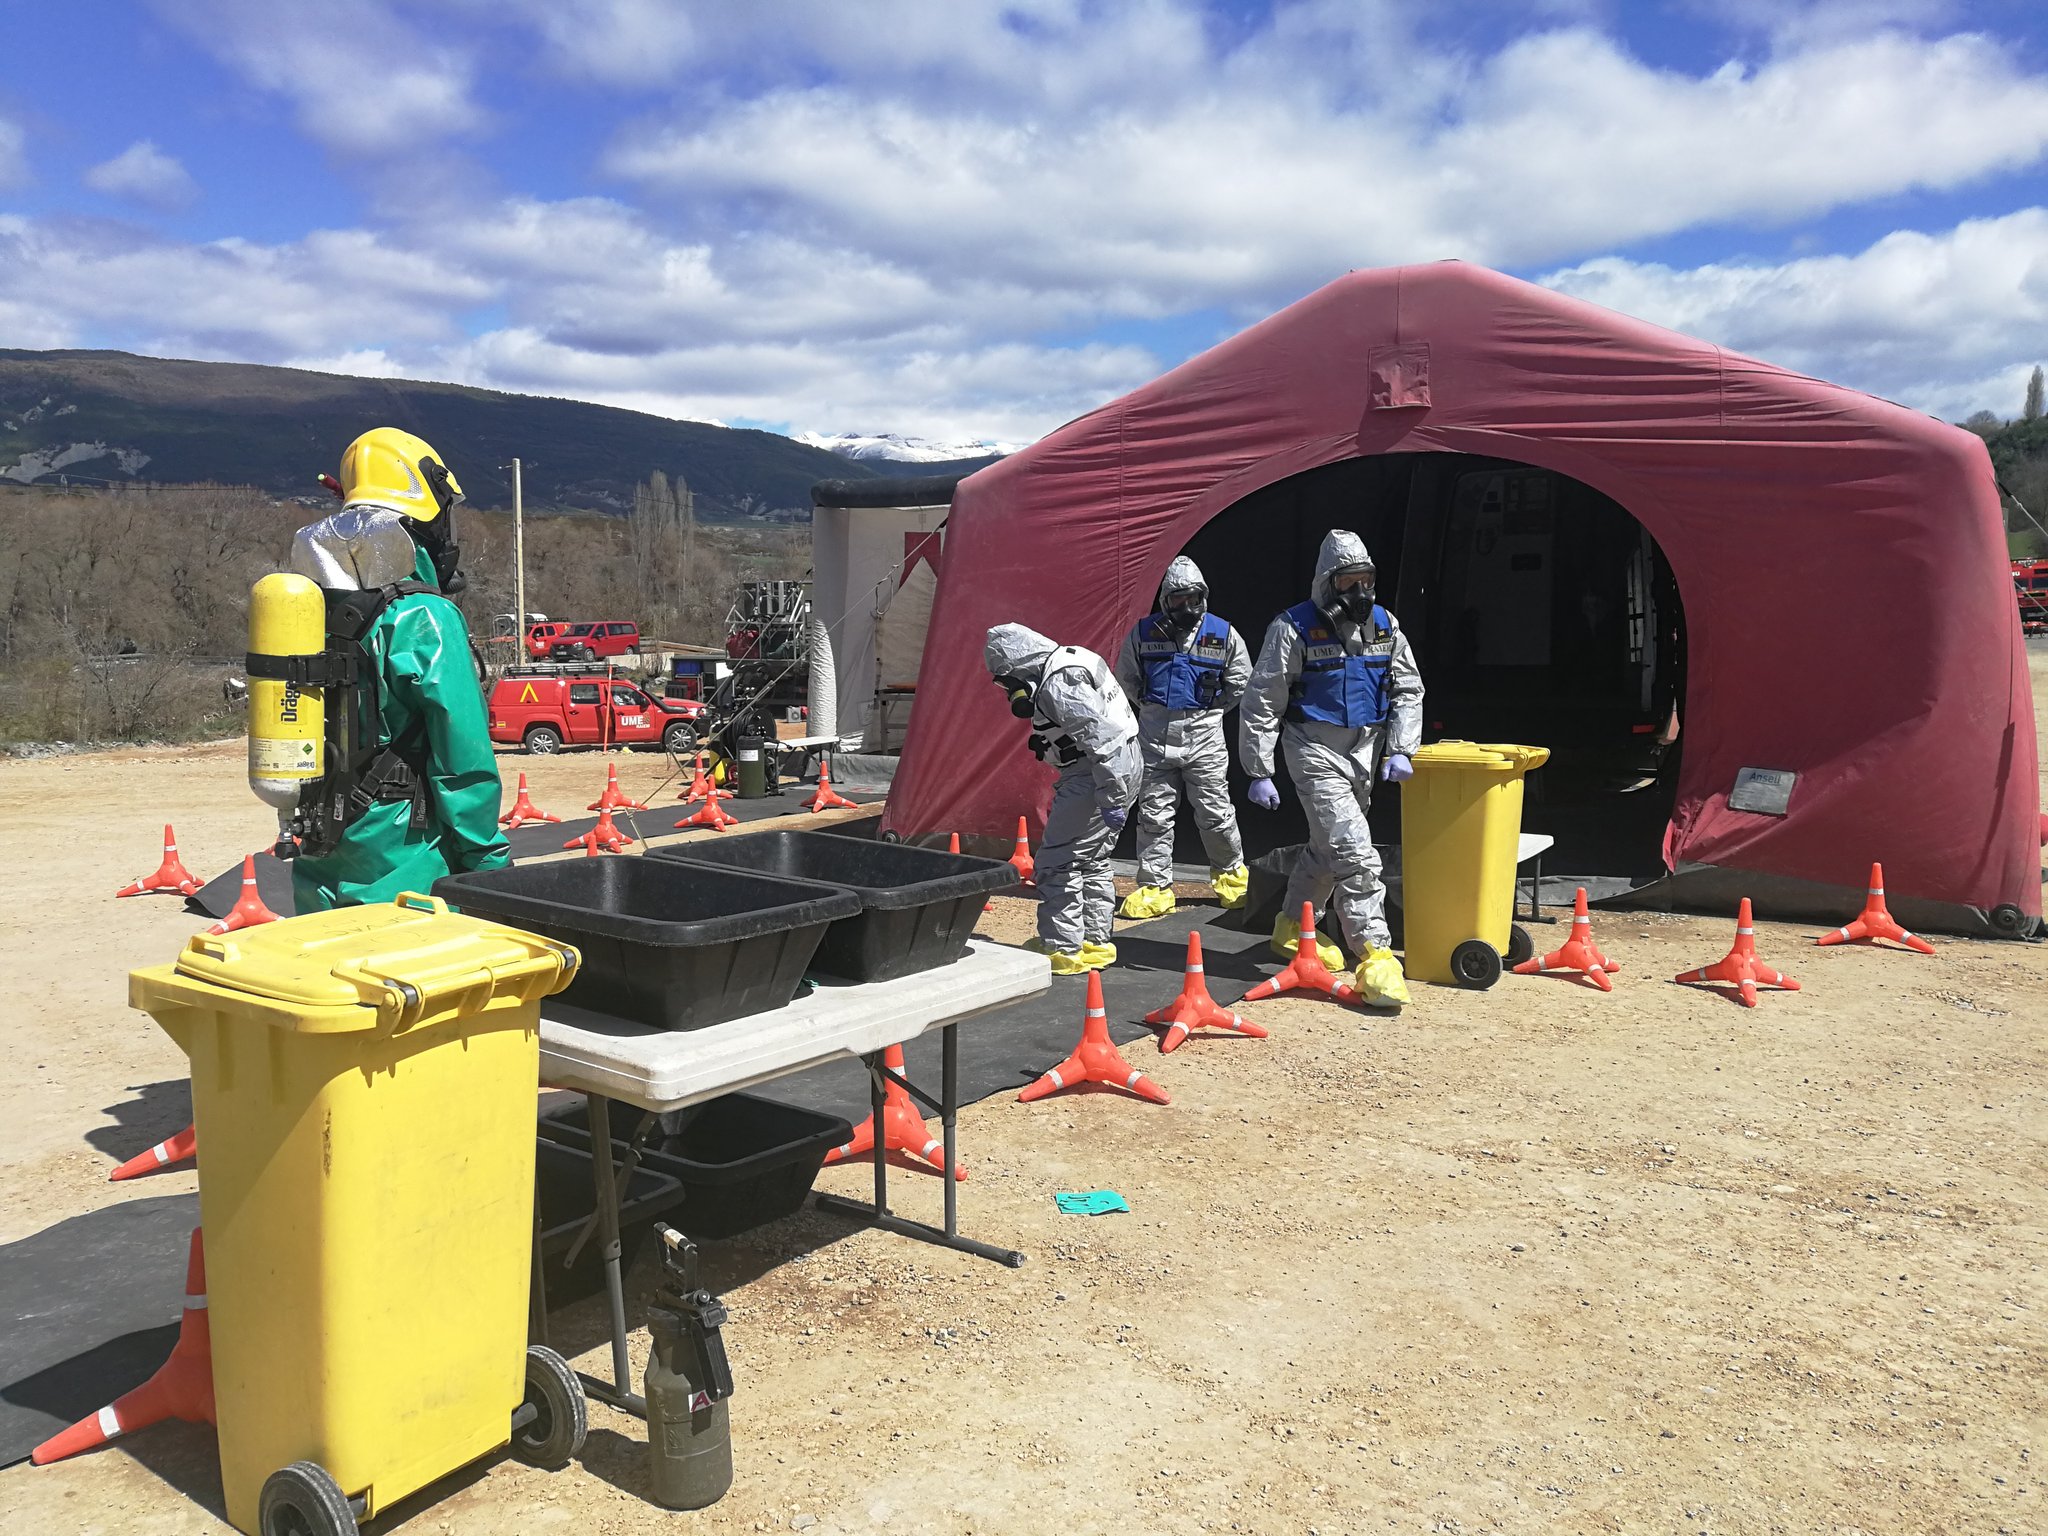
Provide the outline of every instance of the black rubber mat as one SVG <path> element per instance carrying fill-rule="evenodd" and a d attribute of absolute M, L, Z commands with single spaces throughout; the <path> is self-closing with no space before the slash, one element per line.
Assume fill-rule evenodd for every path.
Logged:
<path fill-rule="evenodd" d="M 189 1234 L 200 1222 L 196 1193 L 131 1199 L 63 1222 L 0 1249 L 0 1459 L 0 1467 L 25 1459 L 37 1444 L 146 1380 L 166 1359 L 177 1336 L 185 1287 Z"/>

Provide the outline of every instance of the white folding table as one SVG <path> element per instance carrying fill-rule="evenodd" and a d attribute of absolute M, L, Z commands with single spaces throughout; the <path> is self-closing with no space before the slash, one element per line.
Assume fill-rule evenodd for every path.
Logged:
<path fill-rule="evenodd" d="M 850 984 L 824 977 L 811 993 L 779 1009 L 692 1031 L 666 1030 L 548 1000 L 541 1005 L 540 1077 L 544 1084 L 583 1093 L 588 1101 L 598 1235 L 610 1309 L 613 1381 L 583 1377 L 594 1396 L 645 1418 L 644 1400 L 630 1389 L 618 1226 L 619 1193 L 611 1150 L 610 1103 L 614 1098 L 655 1114 L 681 1108 L 844 1057 L 859 1057 L 868 1066 L 878 1142 L 886 1081 L 893 1081 L 941 1116 L 946 1170 L 956 1167 L 958 1059 L 955 1027 L 962 1022 L 1049 988 L 1050 962 L 1040 954 L 972 940 L 966 953 L 946 966 L 885 982 Z M 1025 1256 L 963 1237 L 957 1231 L 957 1181 L 944 1177 L 944 1226 L 936 1228 L 895 1215 L 887 1204 L 887 1158 L 877 1145 L 873 1205 L 828 1195 L 813 1195 L 816 1205 L 889 1231 L 1018 1267 Z M 881 1052 L 937 1028 L 942 1034 L 941 1094 L 936 1100 L 881 1064 Z"/>

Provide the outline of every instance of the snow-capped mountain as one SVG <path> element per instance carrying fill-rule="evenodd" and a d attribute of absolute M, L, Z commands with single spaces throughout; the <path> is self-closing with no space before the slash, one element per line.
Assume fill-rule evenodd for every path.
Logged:
<path fill-rule="evenodd" d="M 913 463 L 934 463 L 1012 453 L 1021 445 L 977 440 L 939 442 L 896 434 L 843 433 L 830 435 L 807 431 L 797 434 L 796 440 L 806 445 L 821 448 L 847 458 L 872 461 L 879 460 Z"/>

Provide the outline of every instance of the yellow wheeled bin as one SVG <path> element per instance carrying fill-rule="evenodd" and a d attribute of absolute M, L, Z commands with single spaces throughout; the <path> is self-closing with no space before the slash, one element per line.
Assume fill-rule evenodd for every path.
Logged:
<path fill-rule="evenodd" d="M 1510 948 L 1525 775 L 1548 760 L 1548 748 L 1444 741 L 1422 747 L 1412 755 L 1414 776 L 1402 786 L 1402 899 L 1405 974 L 1412 979 L 1486 989 L 1498 979 Z"/>
<path fill-rule="evenodd" d="M 222 1480 L 228 1520 L 250 1535 L 336 1536 L 469 1461 L 508 1445 L 523 1459 L 559 1466 L 580 1446 L 585 1420 L 580 1384 L 556 1355 L 526 1349 L 532 1244 L 539 1001 L 567 985 L 580 961 L 573 947 L 452 912 L 440 899 L 408 894 L 393 903 L 335 909 L 189 942 L 176 964 L 131 972 L 129 1003 L 153 1016 L 190 1057 Z"/>

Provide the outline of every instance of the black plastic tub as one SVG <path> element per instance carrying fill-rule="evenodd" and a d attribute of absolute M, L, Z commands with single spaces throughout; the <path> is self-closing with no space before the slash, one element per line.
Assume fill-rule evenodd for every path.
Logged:
<path fill-rule="evenodd" d="M 1015 871 L 1005 862 L 886 842 L 866 841 L 802 831 L 768 831 L 716 843 L 698 842 L 652 852 L 662 861 L 750 871 L 758 874 L 844 887 L 859 897 L 861 912 L 836 920 L 817 946 L 812 970 L 858 982 L 887 980 L 944 965 L 962 954 L 989 894 L 1015 885 Z"/>
<path fill-rule="evenodd" d="M 673 1030 L 696 1029 L 784 1006 L 793 997 L 829 924 L 859 912 L 858 896 L 834 886 L 770 879 L 735 869 L 640 857 L 612 856 L 541 863 L 444 877 L 432 889 L 462 911 L 575 944 L 584 961 L 562 999 L 578 1006 Z"/>
<path fill-rule="evenodd" d="M 847 1120 L 740 1092 L 658 1116 L 656 1126 L 642 1144 L 641 1164 L 679 1182 L 682 1202 L 670 1220 L 693 1239 L 724 1239 L 796 1213 L 810 1191 L 827 1152 L 849 1140 L 853 1131 Z M 588 1154 L 590 1139 L 586 1106 L 581 1102 L 541 1121 L 542 1134 Z M 638 1117 L 624 1106 L 612 1107 L 613 1157 L 623 1167 Z"/>
<path fill-rule="evenodd" d="M 593 1293 L 603 1285 L 602 1244 L 594 1226 L 578 1249 L 576 1243 L 595 1211 L 593 1160 L 586 1134 L 580 1146 L 544 1135 L 536 1142 L 536 1197 L 539 1213 L 542 1272 L 550 1310 Z M 679 1180 L 670 1173 L 646 1164 L 634 1170 L 620 1209 L 621 1273 L 628 1269 L 656 1219 L 673 1210 L 686 1198 Z M 571 1248 L 577 1248 L 573 1262 L 568 1261 Z"/>

